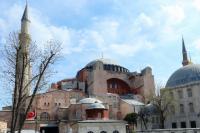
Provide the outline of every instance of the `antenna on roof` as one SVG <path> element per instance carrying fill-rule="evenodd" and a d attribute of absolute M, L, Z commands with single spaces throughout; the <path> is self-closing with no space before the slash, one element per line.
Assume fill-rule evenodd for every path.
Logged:
<path fill-rule="evenodd" d="M 103 52 L 101 52 L 101 56 L 102 60 L 104 57 L 103 56 Z"/>

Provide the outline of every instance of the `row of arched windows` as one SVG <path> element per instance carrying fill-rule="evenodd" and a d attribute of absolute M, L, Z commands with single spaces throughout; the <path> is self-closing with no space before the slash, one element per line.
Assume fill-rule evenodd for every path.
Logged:
<path fill-rule="evenodd" d="M 105 64 L 104 66 L 104 70 L 107 70 L 119 72 L 129 72 L 129 70 L 120 66 L 114 65 Z"/>
<path fill-rule="evenodd" d="M 118 133 L 120 132 L 116 130 L 114 131 L 112 132 L 114 133 Z M 108 133 L 106 131 L 102 131 L 99 133 Z M 87 133 L 95 133 L 91 131 L 90 131 Z"/>
<path fill-rule="evenodd" d="M 191 101 L 188 105 L 188 109 L 190 109 L 187 111 L 192 113 L 196 111 L 195 110 L 194 106 L 192 102 Z M 179 107 L 180 113 L 185 113 L 185 109 L 184 104 L 180 104 Z M 171 111 L 174 115 L 175 111 L 175 107 L 173 104 L 171 107 Z"/>

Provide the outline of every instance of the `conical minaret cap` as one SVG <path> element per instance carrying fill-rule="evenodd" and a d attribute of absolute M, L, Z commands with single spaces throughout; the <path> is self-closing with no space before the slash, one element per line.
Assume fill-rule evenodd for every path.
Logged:
<path fill-rule="evenodd" d="M 28 4 L 26 2 L 26 5 L 23 15 L 21 19 L 21 21 L 30 21 L 28 17 Z"/>
<path fill-rule="evenodd" d="M 183 58 L 182 65 L 184 66 L 189 64 L 189 61 L 187 56 L 187 52 L 185 46 L 184 40 L 182 36 L 182 54 Z"/>

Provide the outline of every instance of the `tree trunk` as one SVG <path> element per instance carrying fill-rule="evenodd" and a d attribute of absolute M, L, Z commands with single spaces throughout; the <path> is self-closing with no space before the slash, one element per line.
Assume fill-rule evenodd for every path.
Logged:
<path fill-rule="evenodd" d="M 165 119 L 162 113 L 161 112 L 160 119 L 160 128 L 162 129 L 166 128 L 164 127 Z"/>

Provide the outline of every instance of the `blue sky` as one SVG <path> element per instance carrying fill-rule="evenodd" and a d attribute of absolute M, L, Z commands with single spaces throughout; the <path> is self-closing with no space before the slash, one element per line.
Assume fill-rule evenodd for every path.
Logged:
<path fill-rule="evenodd" d="M 102 52 L 105 58 L 110 58 L 116 61 L 121 65 L 127 68 L 131 71 L 139 71 L 148 66 L 152 67 L 156 82 L 165 84 L 168 78 L 177 68 L 181 67 L 182 56 L 181 55 L 181 37 L 184 36 L 186 47 L 194 63 L 200 62 L 200 0 L 113 0 L 32 0 L 28 0 L 29 6 L 29 14 L 31 22 L 30 33 L 33 39 L 42 49 L 45 42 L 51 39 L 59 40 L 62 44 L 62 58 L 53 67 L 57 73 L 51 77 L 50 81 L 53 82 L 66 78 L 70 78 L 75 76 L 77 71 L 86 65 L 90 61 L 101 57 Z M 1 49 L 5 42 L 7 37 L 10 32 L 19 30 L 21 17 L 25 6 L 25 0 L 0 0 L 0 43 Z M 3 84 L 0 88 L 1 97 L 0 106 L 7 104 L 7 100 L 1 100 L 4 99 L 10 99 L 9 92 Z"/>

